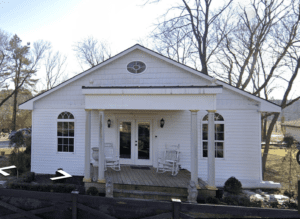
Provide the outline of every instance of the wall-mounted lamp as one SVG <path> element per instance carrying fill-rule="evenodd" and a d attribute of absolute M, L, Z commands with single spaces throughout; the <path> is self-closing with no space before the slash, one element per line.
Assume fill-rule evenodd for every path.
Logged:
<path fill-rule="evenodd" d="M 109 118 L 107 122 L 108 128 L 110 128 L 111 124 L 111 120 Z"/>
<path fill-rule="evenodd" d="M 165 123 L 164 119 L 162 118 L 160 121 L 160 127 L 163 128 Z"/>

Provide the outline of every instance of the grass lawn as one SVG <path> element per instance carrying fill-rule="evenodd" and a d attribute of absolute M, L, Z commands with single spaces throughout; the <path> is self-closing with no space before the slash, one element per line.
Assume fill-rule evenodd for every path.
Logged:
<path fill-rule="evenodd" d="M 294 191 L 296 195 L 297 194 L 297 190 L 298 178 L 300 181 L 300 166 L 295 159 L 296 157 L 297 150 L 293 153 L 292 158 L 292 183 L 290 184 L 288 179 L 289 175 L 289 164 L 288 160 L 284 160 L 287 153 L 289 153 L 288 150 L 284 149 L 270 149 L 268 154 L 266 168 L 266 172 L 264 180 L 267 181 L 272 181 L 281 183 L 282 187 L 280 191 L 282 194 L 285 190 L 289 190 L 289 184 L 290 186 L 291 191 Z M 262 152 L 263 154 L 263 149 Z"/>
<path fill-rule="evenodd" d="M 13 149 L 14 148 L 0 148 L 0 156 L 2 151 L 3 152 L 4 150 L 5 154 L 6 155 L 10 155 L 12 153 Z M 27 148 L 23 147 L 18 150 L 23 151 Z"/>

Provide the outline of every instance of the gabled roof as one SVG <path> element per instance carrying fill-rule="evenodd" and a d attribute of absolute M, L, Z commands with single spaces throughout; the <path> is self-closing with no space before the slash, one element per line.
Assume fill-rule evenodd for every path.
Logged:
<path fill-rule="evenodd" d="M 57 90 L 79 79 L 96 70 L 101 68 L 106 65 L 127 54 L 137 49 L 138 49 L 155 57 L 165 61 L 169 63 L 187 71 L 203 78 L 210 81 L 214 81 L 214 78 L 194 69 L 190 67 L 175 61 L 156 52 L 137 44 L 129 48 L 110 58 L 94 67 L 91 68 L 65 81 L 51 89 L 43 93 L 39 94 L 23 103 L 19 105 L 20 109 L 24 108 L 25 109 L 33 109 L 33 102 L 44 97 Z M 223 87 L 245 96 L 250 99 L 256 101 L 260 103 L 260 111 L 281 112 L 281 107 L 276 104 L 256 96 L 250 93 L 230 85 L 225 82 L 216 79 L 216 85 L 223 85 Z"/>

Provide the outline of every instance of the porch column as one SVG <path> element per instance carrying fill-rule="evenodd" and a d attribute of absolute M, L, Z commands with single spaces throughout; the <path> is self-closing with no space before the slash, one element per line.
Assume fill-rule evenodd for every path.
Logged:
<path fill-rule="evenodd" d="M 85 129 L 85 169 L 83 182 L 91 182 L 90 169 L 90 155 L 91 151 L 90 151 L 91 133 L 91 110 L 86 109 Z"/>
<path fill-rule="evenodd" d="M 104 147 L 105 141 L 104 130 L 105 126 L 104 115 L 104 110 L 99 110 L 100 125 L 99 130 L 99 157 L 98 174 L 98 183 L 105 183 L 104 165 L 104 158 L 105 160 L 104 153 Z"/>
<path fill-rule="evenodd" d="M 197 112 L 200 110 L 190 110 L 191 112 L 191 181 L 195 182 L 197 189 L 201 189 L 200 188 L 198 184 L 198 140 L 197 117 Z"/>
<path fill-rule="evenodd" d="M 214 118 L 216 110 L 207 110 L 208 112 L 208 182 L 207 180 L 208 185 L 207 188 L 212 189 L 216 189 L 215 184 L 215 131 Z"/>

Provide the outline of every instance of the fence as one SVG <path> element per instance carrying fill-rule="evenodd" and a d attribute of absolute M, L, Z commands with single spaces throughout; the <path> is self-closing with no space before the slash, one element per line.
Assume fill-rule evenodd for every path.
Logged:
<path fill-rule="evenodd" d="M 166 218 L 182 218 L 184 219 L 197 218 L 197 216 L 192 216 L 200 213 L 213 214 L 222 214 L 240 216 L 254 216 L 276 218 L 300 218 L 297 210 L 268 209 L 260 208 L 252 208 L 236 206 L 215 205 L 205 204 L 194 204 L 182 203 L 175 200 L 171 202 L 126 199 L 118 198 L 108 198 L 96 196 L 80 195 L 75 191 L 70 194 L 41 192 L 6 189 L 0 189 L 0 219 L 4 218 L 7 219 L 21 217 L 26 217 L 35 219 L 44 218 L 72 218 L 74 219 L 87 218 L 91 219 L 96 218 L 110 219 L 121 218 L 143 218 L 147 219 Z"/>

